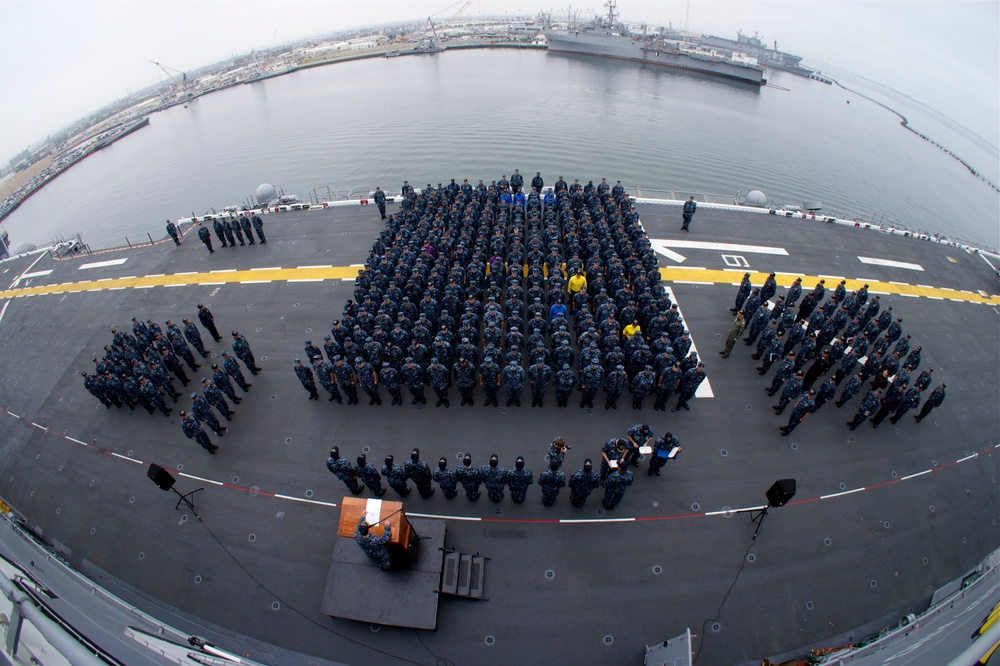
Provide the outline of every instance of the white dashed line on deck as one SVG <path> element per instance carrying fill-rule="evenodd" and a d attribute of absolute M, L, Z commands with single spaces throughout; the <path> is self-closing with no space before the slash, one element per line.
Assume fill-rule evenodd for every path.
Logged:
<path fill-rule="evenodd" d="M 884 259 L 862 256 L 857 256 L 859 261 L 866 264 L 920 271 L 924 271 L 924 269 L 921 265 L 913 263 Z"/>
<path fill-rule="evenodd" d="M 123 265 L 129 258 L 120 258 L 122 259 L 108 260 L 106 261 L 83 264 L 78 267 L 78 270 L 82 270 L 114 266 Z"/>

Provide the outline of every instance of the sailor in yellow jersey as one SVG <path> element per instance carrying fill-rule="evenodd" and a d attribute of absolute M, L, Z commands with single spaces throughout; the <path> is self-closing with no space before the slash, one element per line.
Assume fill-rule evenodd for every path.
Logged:
<path fill-rule="evenodd" d="M 641 327 L 639 325 L 637 320 L 633 320 L 634 321 L 623 328 L 623 334 L 627 340 L 628 339 L 632 338 L 636 333 L 641 331 Z"/>

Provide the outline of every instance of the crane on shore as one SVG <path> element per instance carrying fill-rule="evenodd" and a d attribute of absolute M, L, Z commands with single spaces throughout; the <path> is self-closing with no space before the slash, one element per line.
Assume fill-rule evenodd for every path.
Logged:
<path fill-rule="evenodd" d="M 150 60 L 151 63 L 155 65 L 165 74 L 166 74 L 177 87 L 179 91 L 187 97 L 192 97 L 193 95 L 188 89 L 188 82 L 186 73 L 162 64 L 156 61 Z M 181 79 L 179 81 L 170 71 L 171 69 L 181 75 Z"/>

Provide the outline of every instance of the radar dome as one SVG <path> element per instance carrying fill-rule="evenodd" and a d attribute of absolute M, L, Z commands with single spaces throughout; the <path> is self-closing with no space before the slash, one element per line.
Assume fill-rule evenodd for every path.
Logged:
<path fill-rule="evenodd" d="M 267 182 L 258 186 L 255 193 L 256 200 L 260 203 L 264 203 L 274 198 L 277 193 L 275 187 Z"/>
<path fill-rule="evenodd" d="M 763 207 L 767 207 L 768 203 L 766 195 L 761 191 L 756 189 L 749 192 L 745 201 L 745 205 Z"/>

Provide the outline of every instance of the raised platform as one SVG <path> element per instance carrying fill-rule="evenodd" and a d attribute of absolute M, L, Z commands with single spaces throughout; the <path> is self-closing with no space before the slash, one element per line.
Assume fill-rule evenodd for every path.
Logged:
<path fill-rule="evenodd" d="M 438 604 L 444 555 L 443 550 L 446 532 L 445 520 L 411 519 L 410 522 L 419 539 L 411 564 L 408 568 L 386 572 L 375 566 L 352 538 L 340 537 L 336 539 L 321 608 L 325 615 L 382 625 L 434 630 L 437 626 Z"/>

